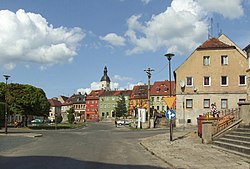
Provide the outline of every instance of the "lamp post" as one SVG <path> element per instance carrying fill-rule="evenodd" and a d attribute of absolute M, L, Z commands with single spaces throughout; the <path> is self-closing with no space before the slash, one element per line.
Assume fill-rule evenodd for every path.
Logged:
<path fill-rule="evenodd" d="M 173 53 L 168 53 L 164 55 L 167 57 L 167 58 L 169 62 L 169 85 L 170 93 L 169 93 L 171 98 L 172 94 L 171 83 L 171 60 L 174 55 Z M 173 123 L 171 119 L 170 120 L 170 141 L 174 140 L 173 139 Z M 170 107 L 169 109 L 171 109 Z"/>
<path fill-rule="evenodd" d="M 7 89 L 5 92 L 5 134 L 8 134 L 7 128 L 8 118 L 7 106 L 6 95 Z M 6 81 L 6 90 L 7 88 L 7 82 L 10 77 L 9 75 L 3 75 Z"/>

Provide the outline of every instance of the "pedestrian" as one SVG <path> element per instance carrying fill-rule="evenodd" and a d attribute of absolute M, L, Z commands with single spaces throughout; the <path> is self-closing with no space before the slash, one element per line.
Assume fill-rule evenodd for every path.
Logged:
<path fill-rule="evenodd" d="M 218 112 L 216 108 L 216 103 L 212 103 L 214 104 L 211 104 L 211 112 L 214 118 L 215 116 L 216 114 L 218 118 L 219 116 Z"/>
<path fill-rule="evenodd" d="M 115 127 L 117 127 L 117 121 L 115 119 Z"/>

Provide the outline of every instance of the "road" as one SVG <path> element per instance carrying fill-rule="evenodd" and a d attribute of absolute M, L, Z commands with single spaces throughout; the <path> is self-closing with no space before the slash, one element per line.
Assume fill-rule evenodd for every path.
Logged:
<path fill-rule="evenodd" d="M 35 131 L 44 135 L 42 137 L 32 138 L 9 136 L 0 136 L 0 168 L 3 169 L 62 169 L 93 169 L 97 168 L 104 169 L 152 169 L 169 168 L 166 163 L 158 159 L 143 148 L 139 143 L 139 139 L 159 134 L 167 131 L 161 130 L 131 130 L 123 126 L 116 128 L 111 123 L 88 123 L 87 127 L 81 129 L 69 130 L 45 131 Z"/>

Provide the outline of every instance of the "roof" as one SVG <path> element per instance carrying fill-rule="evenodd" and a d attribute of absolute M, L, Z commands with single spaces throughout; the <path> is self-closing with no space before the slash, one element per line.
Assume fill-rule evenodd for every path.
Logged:
<path fill-rule="evenodd" d="M 101 97 L 116 96 L 120 96 L 121 95 L 126 96 L 130 96 L 132 91 L 133 90 L 116 90 L 114 91 L 105 91 L 99 96 Z"/>
<path fill-rule="evenodd" d="M 138 86 L 134 86 L 134 87 L 131 94 L 130 99 L 147 99 L 148 97 L 148 86 L 146 85 L 140 85 Z"/>
<path fill-rule="evenodd" d="M 58 98 L 51 98 L 53 99 L 48 99 L 49 103 L 50 103 L 51 107 L 61 107 L 62 103 L 61 105 L 61 102 L 56 99 Z"/>
<path fill-rule="evenodd" d="M 90 94 L 88 96 L 87 94 L 86 100 L 98 100 L 100 95 L 105 91 L 103 90 L 92 90 Z"/>
<path fill-rule="evenodd" d="M 247 52 L 250 52 L 250 44 L 243 49 L 243 50 Z"/>
<path fill-rule="evenodd" d="M 152 84 L 150 95 L 153 96 L 159 96 L 170 95 L 170 84 L 171 84 L 171 90 L 172 90 L 171 94 L 174 95 L 175 93 L 175 83 L 176 82 L 172 81 L 171 82 L 167 80 L 163 81 L 158 81 L 154 82 L 153 86 Z"/>
<path fill-rule="evenodd" d="M 76 94 L 74 94 L 67 100 L 65 101 L 68 103 L 76 104 L 80 104 L 85 103 L 86 96 L 84 93 L 84 95 L 80 93 Z"/>
<path fill-rule="evenodd" d="M 230 45 L 229 45 L 225 43 L 224 43 L 217 38 L 210 38 L 197 48 L 197 50 L 201 50 L 214 49 L 226 49 L 230 48 L 234 49 L 237 47 Z"/>

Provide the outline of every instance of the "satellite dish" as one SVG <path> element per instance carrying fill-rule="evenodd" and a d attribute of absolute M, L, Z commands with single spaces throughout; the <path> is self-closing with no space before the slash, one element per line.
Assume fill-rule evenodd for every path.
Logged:
<path fill-rule="evenodd" d="M 185 82 L 182 80 L 180 80 L 180 83 L 179 83 L 182 88 L 185 86 Z"/>

